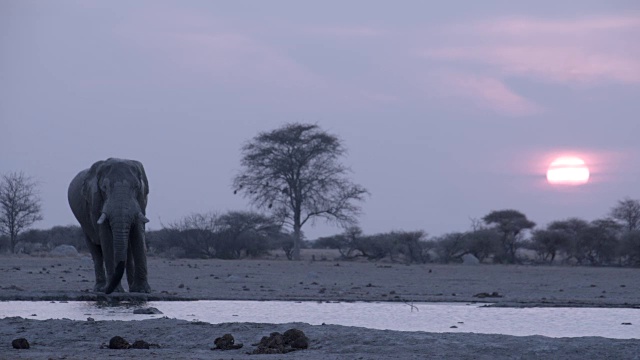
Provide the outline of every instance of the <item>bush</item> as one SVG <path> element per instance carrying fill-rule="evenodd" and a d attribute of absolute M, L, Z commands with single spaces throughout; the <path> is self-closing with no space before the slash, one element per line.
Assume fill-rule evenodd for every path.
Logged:
<path fill-rule="evenodd" d="M 462 263 L 462 256 L 468 253 L 467 246 L 467 239 L 465 238 L 466 234 L 462 233 L 449 233 L 435 239 L 436 244 L 435 251 L 438 257 L 438 261 L 444 263 L 449 263 L 451 262 Z"/>
<path fill-rule="evenodd" d="M 72 245 L 79 251 L 87 251 L 85 236 L 80 226 L 70 225 L 68 226 L 55 226 L 50 229 L 33 229 L 23 232 L 18 239 L 23 244 L 40 244 L 37 248 L 41 251 L 49 251 L 59 245 Z M 36 251 L 34 247 L 28 246 L 31 251 Z M 24 245 L 23 245 L 22 249 L 24 252 Z"/>
<path fill-rule="evenodd" d="M 292 239 L 281 232 L 281 225 L 272 218 L 257 213 L 232 211 L 222 215 L 214 213 L 200 214 L 193 214 L 171 224 L 159 231 L 148 232 L 147 237 L 152 248 L 155 252 L 173 257 L 180 256 L 191 258 L 208 258 L 237 259 L 245 257 L 256 257 L 264 255 L 270 250 L 281 247 L 287 251 L 288 244 L 292 243 Z M 180 247 L 181 253 L 175 249 Z"/>
<path fill-rule="evenodd" d="M 634 231 L 630 231 L 623 234 L 621 241 L 621 245 L 619 249 L 619 255 L 623 263 L 630 266 L 640 267 L 640 233 L 639 229 Z"/>

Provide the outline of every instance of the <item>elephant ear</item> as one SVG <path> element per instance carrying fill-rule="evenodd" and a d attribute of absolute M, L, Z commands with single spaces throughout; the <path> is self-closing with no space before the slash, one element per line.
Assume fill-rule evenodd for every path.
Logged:
<path fill-rule="evenodd" d="M 97 220 L 101 213 L 104 202 L 101 192 L 99 190 L 99 182 L 98 182 L 102 167 L 105 161 L 99 161 L 94 163 L 88 171 L 84 180 L 82 190 L 82 194 L 90 209 L 93 220 L 97 221 Z"/>
<path fill-rule="evenodd" d="M 138 161 L 132 160 L 133 166 L 136 168 L 140 183 L 141 183 L 141 199 L 139 199 L 142 210 L 146 216 L 146 207 L 149 190 L 148 180 L 142 163 Z"/>

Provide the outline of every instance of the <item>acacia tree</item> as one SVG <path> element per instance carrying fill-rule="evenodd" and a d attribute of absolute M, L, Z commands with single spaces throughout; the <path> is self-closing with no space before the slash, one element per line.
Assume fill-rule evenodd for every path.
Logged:
<path fill-rule="evenodd" d="M 240 192 L 251 200 L 252 204 L 262 209 L 267 209 L 293 229 L 294 241 L 292 256 L 293 260 L 299 260 L 302 237 L 301 228 L 309 221 L 318 218 L 344 226 L 354 224 L 361 209 L 354 202 L 363 200 L 368 191 L 360 185 L 352 183 L 346 175 L 350 170 L 338 162 L 339 158 L 345 154 L 346 150 L 342 142 L 337 136 L 329 134 L 313 124 L 290 123 L 269 132 L 262 132 L 242 147 L 241 171 L 233 179 L 234 193 Z"/>
<path fill-rule="evenodd" d="M 559 220 L 549 223 L 546 229 L 555 232 L 564 238 L 559 244 L 561 251 L 565 254 L 566 260 L 574 258 L 578 264 L 583 264 L 587 258 L 587 254 L 589 250 L 589 244 L 585 235 L 589 230 L 590 225 L 587 221 L 577 218 L 571 218 L 564 220 Z"/>
<path fill-rule="evenodd" d="M 21 172 L 16 172 L 3 175 L 0 181 L 0 232 L 10 237 L 11 251 L 14 252 L 19 233 L 28 228 L 34 223 L 43 219 L 41 211 L 41 202 L 37 192 L 37 183 L 30 177 Z"/>
<path fill-rule="evenodd" d="M 626 231 L 640 230 L 640 200 L 631 199 L 627 197 L 627 198 L 618 201 L 618 204 L 611 209 L 610 214 L 611 217 L 623 223 Z"/>
<path fill-rule="evenodd" d="M 488 225 L 494 225 L 496 230 L 501 234 L 502 255 L 499 260 L 503 260 L 509 263 L 515 263 L 516 259 L 516 242 L 520 233 L 524 230 L 533 228 L 536 224 L 532 221 L 528 220 L 526 216 L 517 210 L 508 209 L 506 210 L 493 211 L 483 217 L 483 221 Z"/>

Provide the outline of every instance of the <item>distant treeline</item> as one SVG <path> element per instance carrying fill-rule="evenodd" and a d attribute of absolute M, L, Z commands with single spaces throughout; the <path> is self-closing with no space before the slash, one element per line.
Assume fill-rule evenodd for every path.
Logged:
<path fill-rule="evenodd" d="M 480 220 L 473 220 L 471 231 L 457 232 L 429 238 L 424 231 L 397 231 L 367 235 L 358 227 L 350 227 L 340 234 L 303 242 L 304 248 L 336 249 L 341 260 L 367 259 L 373 261 L 382 260 L 409 263 L 460 263 L 471 255 L 482 263 L 548 263 L 602 266 L 640 266 L 640 200 L 623 199 L 611 209 L 608 217 L 590 222 L 576 218 L 555 221 L 544 227 L 537 227 L 519 211 L 510 209 L 491 212 Z M 293 245 L 293 237 L 275 218 L 254 212 L 232 211 L 225 213 L 192 214 L 172 223 L 163 225 L 162 229 L 147 231 L 147 246 L 150 254 L 174 258 L 209 258 L 236 259 L 261 257 L 274 250 L 283 250 L 289 259 Z M 16 252 L 31 254 L 45 253 L 62 244 L 74 245 L 79 251 L 86 251 L 84 236 L 79 226 L 57 226 L 47 230 L 29 230 L 20 234 Z M 0 251 L 10 252 L 9 238 L 0 236 Z"/>

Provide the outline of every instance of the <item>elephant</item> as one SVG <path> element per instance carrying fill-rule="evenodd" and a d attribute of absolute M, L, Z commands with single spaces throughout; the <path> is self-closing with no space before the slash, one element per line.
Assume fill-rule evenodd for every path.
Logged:
<path fill-rule="evenodd" d="M 68 191 L 68 201 L 74 215 L 80 224 L 93 260 L 96 280 L 94 291 L 110 294 L 115 290 L 120 292 L 124 291 L 120 284 L 126 266 L 129 292 L 151 292 L 147 277 L 147 269 L 145 235 L 145 224 L 149 221 L 146 216 L 146 208 L 149 189 L 147 177 L 142 162 L 131 160 L 110 158 L 95 163 L 88 169 L 79 172 L 71 182 Z"/>

